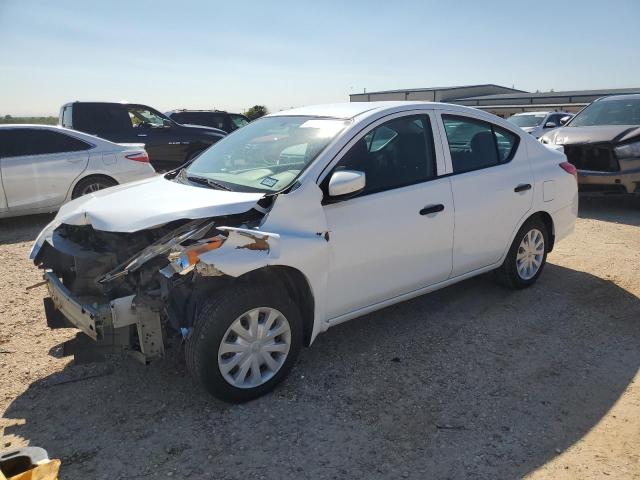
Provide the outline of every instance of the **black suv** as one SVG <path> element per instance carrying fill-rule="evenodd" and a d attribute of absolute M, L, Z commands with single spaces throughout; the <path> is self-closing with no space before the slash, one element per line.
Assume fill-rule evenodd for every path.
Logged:
<path fill-rule="evenodd" d="M 175 121 L 184 124 L 200 125 L 219 129 L 229 133 L 251 122 L 245 115 L 216 110 L 192 110 L 180 109 L 167 112 L 166 115 Z"/>
<path fill-rule="evenodd" d="M 196 126 L 184 126 L 147 105 L 124 103 L 96 102 L 74 102 L 63 105 L 61 109 L 59 123 L 62 126 L 98 136 L 116 143 L 143 143 L 154 168 L 159 171 L 169 170 L 181 165 L 225 136 L 226 132 L 219 129 Z"/>

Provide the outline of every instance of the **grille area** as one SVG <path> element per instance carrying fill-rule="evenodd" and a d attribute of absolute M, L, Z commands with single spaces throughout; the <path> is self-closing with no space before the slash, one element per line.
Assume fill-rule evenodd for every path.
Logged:
<path fill-rule="evenodd" d="M 611 145 L 607 144 L 590 144 L 588 145 L 564 145 L 564 150 L 569 162 L 573 164 L 578 170 L 585 170 L 611 172 L 619 171 L 619 166 L 612 149 Z"/>

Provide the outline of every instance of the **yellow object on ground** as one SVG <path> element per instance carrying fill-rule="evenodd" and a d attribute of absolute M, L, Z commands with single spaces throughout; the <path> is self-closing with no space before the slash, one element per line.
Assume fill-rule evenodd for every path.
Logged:
<path fill-rule="evenodd" d="M 47 460 L 31 469 L 8 478 L 0 471 L 0 480 L 57 480 L 61 461 L 56 459 L 51 460 Z"/>

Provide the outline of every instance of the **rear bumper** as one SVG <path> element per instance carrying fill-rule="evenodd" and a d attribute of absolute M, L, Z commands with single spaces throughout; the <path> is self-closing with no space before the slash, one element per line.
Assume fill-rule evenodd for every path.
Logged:
<path fill-rule="evenodd" d="M 613 172 L 605 172 L 582 170 L 578 170 L 578 182 L 582 191 L 608 191 L 622 193 L 632 193 L 640 191 L 640 169 Z"/>

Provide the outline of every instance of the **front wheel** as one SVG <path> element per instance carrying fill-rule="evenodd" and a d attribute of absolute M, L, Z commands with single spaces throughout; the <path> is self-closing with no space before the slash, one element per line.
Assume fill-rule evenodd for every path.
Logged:
<path fill-rule="evenodd" d="M 222 400 L 235 403 L 247 401 L 267 393 L 285 378 L 295 361 L 302 344 L 302 322 L 298 309 L 289 297 L 278 290 L 271 290 L 250 285 L 237 285 L 224 290 L 206 301 L 196 316 L 193 330 L 186 343 L 186 354 L 187 366 L 196 379 L 200 381 L 209 392 Z"/>
<path fill-rule="evenodd" d="M 516 235 L 503 264 L 496 272 L 499 281 L 508 288 L 517 289 L 525 288 L 536 282 L 542 271 L 546 262 L 549 233 L 544 223 L 538 218 L 533 218 L 524 223 Z"/>

